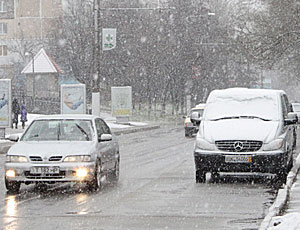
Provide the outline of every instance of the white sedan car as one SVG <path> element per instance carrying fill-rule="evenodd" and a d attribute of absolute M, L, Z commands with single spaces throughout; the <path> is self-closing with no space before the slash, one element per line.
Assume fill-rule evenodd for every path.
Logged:
<path fill-rule="evenodd" d="M 22 183 L 28 184 L 33 183 L 77 182 L 85 182 L 90 190 L 96 190 L 101 187 L 102 179 L 104 175 L 108 175 L 112 180 L 117 181 L 119 176 L 119 165 L 120 161 L 119 146 L 116 137 L 111 133 L 110 129 L 102 119 L 96 116 L 88 115 L 48 115 L 37 118 L 33 121 L 20 138 L 12 135 L 9 140 L 19 141 L 9 149 L 6 157 L 5 170 L 5 184 L 8 192 L 18 192 Z"/>

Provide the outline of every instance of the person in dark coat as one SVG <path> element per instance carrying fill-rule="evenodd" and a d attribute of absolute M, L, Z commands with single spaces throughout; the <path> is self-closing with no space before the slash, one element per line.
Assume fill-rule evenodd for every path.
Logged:
<path fill-rule="evenodd" d="M 27 121 L 27 111 L 25 105 L 22 105 L 21 108 L 21 119 L 20 119 L 22 123 L 22 127 L 24 130 L 25 126 L 25 122 Z"/>
<path fill-rule="evenodd" d="M 18 127 L 18 117 L 20 113 L 20 107 L 18 102 L 16 98 L 15 98 L 12 103 L 12 110 L 13 120 L 13 124 L 15 124 L 15 128 L 17 129 Z"/>

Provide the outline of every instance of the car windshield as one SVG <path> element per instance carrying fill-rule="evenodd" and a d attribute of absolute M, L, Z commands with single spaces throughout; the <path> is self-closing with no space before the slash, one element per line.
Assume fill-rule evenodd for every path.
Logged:
<path fill-rule="evenodd" d="M 20 141 L 91 141 L 93 137 L 93 133 L 92 124 L 90 120 L 71 119 L 73 120 L 37 120 L 32 123 Z"/>
<path fill-rule="evenodd" d="M 189 114 L 189 118 L 193 112 L 198 112 L 200 116 L 200 118 L 203 114 L 204 109 L 192 109 Z"/>
<path fill-rule="evenodd" d="M 294 112 L 300 112 L 300 104 L 292 104 Z"/>
<path fill-rule="evenodd" d="M 278 106 L 276 97 L 272 95 L 255 95 L 234 94 L 230 95 L 219 95 L 214 98 L 207 104 L 206 111 L 204 115 L 204 120 L 216 120 L 234 118 L 249 118 L 253 119 L 255 118 L 267 121 L 270 120 L 278 120 L 279 118 Z"/>

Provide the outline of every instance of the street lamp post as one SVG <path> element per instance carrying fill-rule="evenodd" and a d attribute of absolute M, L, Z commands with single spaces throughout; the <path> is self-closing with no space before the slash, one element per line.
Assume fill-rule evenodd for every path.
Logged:
<path fill-rule="evenodd" d="M 94 58 L 93 69 L 92 90 L 92 114 L 100 116 L 100 78 L 99 73 L 100 73 L 99 69 L 100 69 L 100 58 L 99 37 L 99 12 L 100 0 L 94 0 Z"/>
<path fill-rule="evenodd" d="M 35 77 L 34 72 L 35 74 L 34 59 L 34 55 L 31 51 L 27 51 L 26 53 L 25 51 L 25 56 L 31 56 L 32 62 L 32 69 L 33 83 L 33 87 L 32 85 L 33 93 L 32 102 L 33 110 L 35 106 Z"/>

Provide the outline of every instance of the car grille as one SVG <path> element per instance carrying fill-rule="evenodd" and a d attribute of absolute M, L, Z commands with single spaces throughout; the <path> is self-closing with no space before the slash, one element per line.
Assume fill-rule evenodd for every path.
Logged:
<path fill-rule="evenodd" d="M 215 143 L 218 149 L 223 151 L 232 152 L 251 152 L 258 151 L 262 146 L 262 141 L 258 141 L 240 140 L 223 140 L 219 141 L 216 141 Z"/>
<path fill-rule="evenodd" d="M 49 161 L 60 161 L 62 158 L 62 156 L 51 156 L 49 159 Z"/>
<path fill-rule="evenodd" d="M 29 179 L 61 179 L 65 178 L 65 173 L 66 175 L 65 171 L 60 171 L 60 173 L 58 174 L 31 174 L 30 171 L 25 171 L 27 172 L 24 172 L 26 178 Z"/>
<path fill-rule="evenodd" d="M 42 160 L 44 159 L 40 156 L 31 156 L 29 157 L 32 162 L 38 162 L 47 161 L 47 160 Z M 60 161 L 62 160 L 62 156 L 51 156 L 48 160 L 49 161 L 54 162 Z"/>
<path fill-rule="evenodd" d="M 30 160 L 33 161 L 43 161 L 42 157 L 38 156 L 30 156 Z"/>

